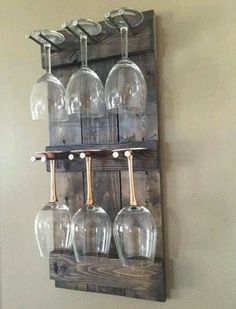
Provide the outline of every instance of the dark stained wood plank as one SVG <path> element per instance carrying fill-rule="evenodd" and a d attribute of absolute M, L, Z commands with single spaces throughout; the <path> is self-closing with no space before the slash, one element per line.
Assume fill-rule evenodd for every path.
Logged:
<path fill-rule="evenodd" d="M 141 147 L 148 148 L 145 150 L 141 150 L 134 153 L 134 166 L 135 170 L 156 170 L 160 168 L 159 157 L 159 146 L 157 140 L 153 140 L 149 141 L 138 141 L 119 143 L 104 144 L 74 145 L 68 145 L 50 146 L 46 147 L 46 151 L 63 151 L 63 153 L 55 155 L 58 158 L 63 158 L 63 160 L 58 160 L 57 165 L 57 172 L 79 172 L 85 170 L 85 166 L 84 161 L 77 156 L 74 161 L 65 160 L 68 156 L 71 151 L 76 150 L 87 151 L 95 149 L 99 149 L 103 151 L 99 152 L 95 152 L 93 155 L 93 170 L 98 171 L 127 170 L 127 162 L 126 158 L 122 152 L 118 158 L 114 160 L 111 154 L 111 150 L 119 148 L 126 149 L 137 147 Z"/>
<path fill-rule="evenodd" d="M 123 153 L 120 153 L 119 157 L 116 159 L 113 158 L 111 152 L 103 152 L 99 153 L 93 153 L 93 171 L 114 171 L 127 170 L 127 160 Z M 142 151 L 138 151 L 134 153 L 134 166 L 135 170 L 144 171 L 155 170 L 159 170 L 160 166 L 159 159 L 159 155 L 157 151 L 151 150 L 144 150 Z M 58 157 L 56 168 L 57 172 L 78 172 L 85 171 L 85 165 L 84 161 L 77 156 L 73 161 L 64 158 L 68 158 L 69 153 L 64 153 L 56 156 Z M 49 165 L 48 168 L 49 171 Z"/>
<path fill-rule="evenodd" d="M 113 30 L 106 26 L 104 22 L 101 22 L 103 28 L 103 32 L 97 37 L 98 43 L 88 45 L 88 60 L 98 60 L 105 59 L 113 57 L 119 57 L 121 48 L 120 35 L 117 30 Z M 153 52 L 155 48 L 154 41 L 154 32 L 153 25 L 154 11 L 152 10 L 143 12 L 144 20 L 142 24 L 133 30 L 137 33 L 134 36 L 130 31 L 129 40 L 129 54 L 143 54 L 149 52 Z M 62 52 L 56 52 L 52 53 L 52 66 L 55 67 L 63 66 L 76 63 L 76 62 L 80 61 L 80 52 L 77 52 L 79 48 L 79 40 L 76 38 L 70 35 L 65 31 L 60 31 L 65 35 L 66 41 L 59 46 L 62 48 Z M 42 52 L 42 66 L 45 67 L 45 57 L 43 49 Z"/>
<path fill-rule="evenodd" d="M 113 223 L 116 214 L 120 209 L 121 198 L 120 193 L 120 172 L 116 171 L 112 172 L 105 172 L 93 173 L 93 190 L 95 199 L 95 203 L 98 203 L 107 211 Z M 84 144 L 93 143 L 109 143 L 116 142 L 118 138 L 117 123 L 117 117 L 114 115 L 106 113 L 103 117 L 96 119 L 82 119 L 82 139 Z M 114 64 L 114 60 L 97 63 L 91 67 L 99 76 L 104 83 L 110 69 Z M 110 256 L 117 256 L 116 248 L 112 237 L 110 252 Z M 97 286 L 96 291 L 106 292 L 106 285 L 104 283 L 103 287 Z M 88 284 L 88 291 L 95 291 L 94 282 L 92 285 Z M 124 294 L 124 290 L 120 288 L 113 291 L 115 293 L 120 292 L 122 296 Z M 111 293 L 112 289 L 108 284 L 107 293 Z M 86 195 L 86 188 L 83 189 Z M 94 161 L 91 166 L 94 167 Z M 102 166 L 101 161 L 100 162 L 100 166 Z"/>
<path fill-rule="evenodd" d="M 65 203 L 70 207 L 71 214 L 73 215 L 81 206 L 83 202 L 83 177 L 82 173 L 56 173 L 57 185 L 57 191 L 60 202 Z M 60 145 L 77 144 L 81 143 L 81 130 L 79 118 L 77 115 L 72 115 L 68 121 L 59 123 L 57 122 L 49 122 L 49 130 L 50 144 L 51 146 Z M 69 71 L 62 69 L 64 68 L 53 71 L 53 75 L 54 74 L 60 79 L 65 87 L 70 75 L 78 68 L 75 66 Z M 81 290 L 87 290 L 87 284 L 77 282 L 76 286 Z M 63 161 L 58 160 L 56 166 L 59 171 L 63 163 Z M 58 281 L 55 286 L 59 286 Z M 55 243 L 57 240 L 55 236 Z"/>
<path fill-rule="evenodd" d="M 94 285 L 90 284 L 89 287 L 89 292 L 103 293 L 108 294 L 124 296 L 125 290 L 123 288 L 111 287 L 108 286 L 104 287 L 106 286 Z"/>
<path fill-rule="evenodd" d="M 154 11 L 146 11 L 144 15 L 144 22 L 135 29 L 136 35 L 131 34 L 129 40 L 130 57 L 142 70 L 147 82 L 148 92 L 146 108 L 143 115 L 120 115 L 118 123 L 115 115 L 107 114 L 96 120 L 82 119 L 82 131 L 79 116 L 71 116 L 66 123 L 49 123 L 50 137 L 50 146 L 46 149 L 66 151 L 63 155 L 73 149 L 102 146 L 104 151 L 94 156 L 93 163 L 94 172 L 93 187 L 95 200 L 104 207 L 113 221 L 121 206 L 126 206 L 129 196 L 127 171 L 127 159 L 121 156 L 118 160 L 111 158 L 110 150 L 129 144 L 149 144 L 150 148 L 135 154 L 134 167 L 138 201 L 152 211 L 157 223 L 158 234 L 156 262 L 149 268 L 132 270 L 122 267 L 118 258 L 114 242 L 112 242 L 110 259 L 92 258 L 88 264 L 75 263 L 73 252 L 52 253 L 50 260 L 50 276 L 58 287 L 139 298 L 163 301 L 166 299 L 163 244 L 161 195 L 160 186 L 160 165 L 158 139 L 158 104 L 156 96 L 157 85 L 155 56 L 154 21 Z M 60 199 L 68 204 L 73 214 L 84 202 L 84 197 L 86 193 L 84 171 L 85 166 L 84 161 L 76 158 L 76 162 L 57 160 L 57 172 L 61 171 L 68 173 L 57 173 L 58 191 Z M 118 31 L 116 34 L 105 26 L 97 44 L 89 44 L 88 48 L 89 56 L 89 66 L 96 71 L 104 83 L 108 73 L 113 65 L 120 57 L 120 37 Z M 52 60 L 55 75 L 66 85 L 71 74 L 77 70 L 80 57 L 78 50 L 79 42 L 66 34 L 66 40 L 63 46 L 63 51 L 53 53 Z M 42 58 L 44 63 L 44 54 Z"/>
<path fill-rule="evenodd" d="M 132 57 L 131 60 L 135 62 L 140 68 L 144 75 L 147 85 L 147 99 L 145 111 L 141 117 L 138 115 L 133 115 L 131 120 L 129 119 L 130 115 L 126 115 L 119 119 L 119 141 L 137 141 L 158 139 L 158 119 L 157 102 L 155 78 L 156 74 L 156 66 L 154 54 L 147 54 L 145 55 Z M 147 171 L 138 172 L 134 165 L 135 175 L 136 193 L 138 202 L 148 208 L 154 216 L 156 220 L 158 232 L 157 237 L 157 244 L 156 257 L 163 257 L 163 238 L 162 215 L 160 181 L 160 172 L 157 168 L 156 171 Z M 128 181 L 129 181 L 127 172 L 121 171 L 121 177 L 122 205 L 127 205 L 129 202 L 129 189 L 127 185 Z M 137 298 L 143 298 L 143 290 L 134 290 L 131 288 L 127 288 L 124 295 Z M 165 299 L 165 286 L 164 275 L 162 281 L 162 291 L 158 291 Z M 157 292 L 153 288 L 145 292 L 149 294 L 148 298 L 152 300 L 152 294 Z M 126 121 L 131 121 L 133 127 L 127 131 L 126 126 Z M 163 265 L 163 274 L 164 272 L 164 263 Z"/>
<path fill-rule="evenodd" d="M 73 282 L 67 281 L 66 282 L 64 281 L 56 280 L 55 283 L 55 287 L 60 288 L 75 290 L 86 291 L 87 293 L 87 285 L 85 282 L 84 284 L 72 281 Z"/>
<path fill-rule="evenodd" d="M 52 280 L 67 282 L 79 282 L 82 284 L 86 284 L 91 285 L 91 290 L 96 290 L 95 285 L 100 286 L 102 290 L 106 286 L 110 286 L 110 291 L 113 286 L 117 291 L 117 288 L 126 288 L 125 295 L 128 296 L 127 291 L 133 290 L 138 298 L 141 294 L 143 299 L 147 299 L 151 296 L 153 300 L 161 300 L 163 294 L 159 292 L 162 291 L 163 269 L 161 260 L 156 261 L 153 265 L 143 269 L 138 269 L 132 270 L 122 267 L 119 260 L 117 259 L 91 258 L 89 263 L 76 263 L 73 256 L 63 256 L 56 254 L 52 254 L 50 258 L 50 276 Z M 57 272 L 57 263 L 61 268 L 63 264 L 63 271 Z"/>
<path fill-rule="evenodd" d="M 48 146 L 47 145 L 46 150 L 51 151 L 57 151 L 68 152 L 72 150 L 88 151 L 91 150 L 98 149 L 105 152 L 115 150 L 119 148 L 138 148 L 142 147 L 143 148 L 147 148 L 147 150 L 152 150 L 157 151 L 158 143 L 156 140 L 152 140 L 138 141 L 134 140 L 134 141 L 125 142 L 93 143 L 74 144 L 57 145 L 53 146 Z M 111 138 L 115 140 L 115 137 Z"/>

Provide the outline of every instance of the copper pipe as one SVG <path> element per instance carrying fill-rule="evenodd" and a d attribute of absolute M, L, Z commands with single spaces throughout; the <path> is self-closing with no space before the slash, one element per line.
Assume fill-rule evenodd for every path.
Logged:
<path fill-rule="evenodd" d="M 50 167 L 51 185 L 50 202 L 53 203 L 58 201 L 56 191 L 56 184 L 55 167 L 55 160 L 50 160 Z"/>
<path fill-rule="evenodd" d="M 133 164 L 133 157 L 132 153 L 127 157 L 128 163 L 128 168 L 129 178 L 130 194 L 130 205 L 133 206 L 137 206 L 137 203 L 135 195 L 134 181 Z"/>
<path fill-rule="evenodd" d="M 87 184 L 87 196 L 86 205 L 88 206 L 92 206 L 93 204 L 92 187 L 92 179 L 91 164 L 91 160 L 92 162 L 91 156 L 86 156 L 86 168 Z"/>

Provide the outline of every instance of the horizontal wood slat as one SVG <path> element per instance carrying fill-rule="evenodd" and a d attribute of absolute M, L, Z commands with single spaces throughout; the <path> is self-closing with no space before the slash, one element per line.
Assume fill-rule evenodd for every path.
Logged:
<path fill-rule="evenodd" d="M 92 152 L 93 162 L 92 160 L 93 171 L 112 171 L 127 170 L 127 159 L 124 155 L 124 151 L 120 153 L 119 158 L 113 159 L 111 151 L 115 149 L 126 149 L 138 147 L 143 147 L 147 149 L 143 150 L 134 151 L 134 167 L 135 171 L 141 171 L 156 170 L 160 168 L 159 159 L 158 142 L 154 140 L 155 141 L 137 142 L 123 143 L 101 144 L 79 145 L 51 146 L 46 147 L 46 151 L 63 151 L 55 156 L 59 159 L 62 158 L 62 160 L 57 160 L 57 172 L 78 172 L 85 171 L 85 160 L 79 158 L 78 154 L 75 159 L 71 161 L 66 159 L 71 151 L 75 150 L 87 152 L 92 151 L 95 149 L 100 149 L 100 152 Z"/>
<path fill-rule="evenodd" d="M 102 29 L 102 33 L 97 36 L 96 38 L 98 42 L 96 43 L 88 44 L 88 60 L 96 61 L 104 59 L 105 60 L 110 57 L 119 57 L 121 48 L 120 35 L 118 30 L 109 28 L 104 21 L 100 22 Z M 154 11 L 152 10 L 143 12 L 145 20 L 136 28 L 134 28 L 134 34 L 130 30 L 129 37 L 129 55 L 141 54 L 149 52 L 153 52 L 155 48 L 153 38 L 153 21 Z M 53 68 L 72 64 L 76 62 L 80 62 L 81 59 L 79 50 L 80 46 L 79 39 L 69 34 L 64 30 L 59 31 L 65 35 L 65 41 L 60 45 L 61 51 L 52 53 L 51 63 Z M 42 67 L 45 68 L 45 54 L 42 49 Z"/>
<path fill-rule="evenodd" d="M 151 266 L 141 269 L 130 270 L 129 268 L 125 268 L 121 266 L 119 259 L 94 258 L 90 258 L 89 263 L 77 263 L 75 260 L 73 255 L 69 255 L 51 254 L 50 261 L 50 278 L 58 282 L 70 282 L 70 286 L 74 289 L 76 289 L 76 281 L 83 285 L 86 284 L 100 286 L 106 286 L 123 289 L 130 289 L 136 291 L 137 296 L 138 295 L 142 294 L 142 298 L 146 299 L 150 299 L 150 295 L 153 300 L 158 300 L 163 301 L 163 293 L 159 293 L 162 291 L 163 269 L 162 261 L 160 260 L 156 262 Z M 99 290 L 93 289 L 96 293 Z M 101 292 L 102 287 L 99 291 Z"/>

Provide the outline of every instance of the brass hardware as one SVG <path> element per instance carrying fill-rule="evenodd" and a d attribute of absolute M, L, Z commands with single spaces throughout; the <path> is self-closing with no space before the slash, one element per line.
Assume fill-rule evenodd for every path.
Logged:
<path fill-rule="evenodd" d="M 58 201 L 56 191 L 56 183 L 55 166 L 55 160 L 50 160 L 50 170 L 51 180 L 50 185 L 51 189 L 50 198 L 50 202 L 53 203 Z"/>
<path fill-rule="evenodd" d="M 92 206 L 93 204 L 92 187 L 92 173 L 91 169 L 92 161 L 91 163 L 92 159 L 91 156 L 86 156 L 86 168 L 87 184 L 87 196 L 86 205 L 88 206 Z"/>
<path fill-rule="evenodd" d="M 127 155 L 128 165 L 129 180 L 130 192 L 130 205 L 133 206 L 137 206 L 137 203 L 135 193 L 134 181 L 133 164 L 133 157 L 132 152 L 129 152 L 129 155 L 127 150 L 126 157 Z"/>

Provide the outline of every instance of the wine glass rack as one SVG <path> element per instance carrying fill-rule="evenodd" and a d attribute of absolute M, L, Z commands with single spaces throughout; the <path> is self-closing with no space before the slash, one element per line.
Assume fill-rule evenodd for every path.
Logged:
<path fill-rule="evenodd" d="M 63 123 L 53 122 L 49 123 L 50 146 L 46 147 L 46 151 L 55 153 L 58 189 L 59 196 L 70 208 L 73 215 L 81 204 L 82 205 L 86 195 L 86 189 L 84 175 L 85 163 L 77 154 L 81 152 L 91 152 L 93 157 L 93 166 L 94 176 L 93 187 L 96 199 L 104 208 L 113 221 L 122 206 L 128 204 L 129 191 L 127 165 L 127 161 L 123 154 L 123 150 L 139 148 L 138 152 L 133 150 L 137 195 L 139 202 L 149 209 L 155 217 L 158 229 L 156 259 L 153 265 L 143 269 L 130 270 L 121 266 L 113 240 L 111 247 L 109 259 L 92 257 L 89 263 L 76 263 L 74 258 L 73 251 L 59 252 L 52 252 L 50 259 L 50 278 L 55 281 L 56 287 L 92 292 L 104 293 L 160 301 L 166 301 L 166 296 L 162 209 L 161 196 L 158 118 L 157 80 L 155 29 L 155 14 L 153 10 L 143 12 L 144 20 L 136 29 L 129 25 L 129 57 L 141 68 L 147 83 L 147 101 L 144 114 L 135 116 L 106 113 L 104 117 L 96 119 L 83 119 L 80 127 L 77 115 L 70 115 L 69 120 Z M 118 29 L 109 27 L 102 21 L 102 32 L 95 37 L 88 38 L 88 59 L 90 67 L 96 72 L 104 84 L 110 69 L 120 57 L 120 37 Z M 77 34 L 69 33 L 66 28 L 59 31 L 65 35 L 65 41 L 60 45 L 60 49 L 54 46 L 51 61 L 53 74 L 58 77 L 65 87 L 70 76 L 77 70 L 80 61 L 79 40 Z M 47 66 L 43 48 L 41 48 L 43 69 Z M 111 153 L 117 150 L 122 153 L 115 159 Z M 69 154 L 74 154 L 72 161 L 68 159 Z M 39 160 L 36 156 L 32 161 Z M 46 154 L 46 161 L 50 159 Z M 78 142 L 82 140 L 82 145 Z"/>

